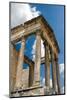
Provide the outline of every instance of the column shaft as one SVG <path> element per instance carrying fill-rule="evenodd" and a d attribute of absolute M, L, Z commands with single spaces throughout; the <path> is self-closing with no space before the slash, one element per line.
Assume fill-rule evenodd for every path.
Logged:
<path fill-rule="evenodd" d="M 50 85 L 50 68 L 49 55 L 49 47 L 47 42 L 45 40 L 45 84 L 49 89 Z"/>
<path fill-rule="evenodd" d="M 40 82 L 40 70 L 41 58 L 41 40 L 40 33 L 41 32 L 37 31 L 36 36 L 36 45 L 35 58 L 35 62 L 34 75 L 34 84 L 39 84 Z"/>
<path fill-rule="evenodd" d="M 19 54 L 18 61 L 17 70 L 16 81 L 16 85 L 15 86 L 17 89 L 22 87 L 22 76 L 23 68 L 24 56 L 25 43 L 25 39 L 23 38 L 22 38 L 20 51 Z"/>
<path fill-rule="evenodd" d="M 16 56 L 17 52 L 14 44 L 11 44 L 11 51 L 10 55 L 11 53 L 11 57 L 10 70 L 10 91 L 13 91 L 14 89 L 14 87 L 16 79 L 16 71 L 17 65 L 16 67 L 17 63 Z"/>
<path fill-rule="evenodd" d="M 57 93 L 57 81 L 56 74 L 56 70 L 55 57 L 53 51 L 51 49 L 51 55 L 52 67 L 52 83 L 54 91 Z"/>
<path fill-rule="evenodd" d="M 59 95 L 61 93 L 60 84 L 60 75 L 59 68 L 58 59 L 56 59 L 56 69 L 57 81 L 58 93 Z"/>
<path fill-rule="evenodd" d="M 29 67 L 29 87 L 33 85 L 33 81 L 34 75 L 34 67 L 35 66 L 31 65 Z"/>

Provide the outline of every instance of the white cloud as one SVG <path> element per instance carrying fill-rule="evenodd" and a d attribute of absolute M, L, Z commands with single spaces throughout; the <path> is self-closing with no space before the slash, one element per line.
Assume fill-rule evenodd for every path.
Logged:
<path fill-rule="evenodd" d="M 36 40 L 35 40 L 33 45 L 32 48 L 32 54 L 35 54 L 36 44 Z"/>
<path fill-rule="evenodd" d="M 61 93 L 64 94 L 64 85 L 61 89 Z"/>
<path fill-rule="evenodd" d="M 60 76 L 61 89 L 61 92 L 63 95 L 64 91 L 64 64 L 62 63 L 63 64 L 59 64 Z"/>
<path fill-rule="evenodd" d="M 63 64 L 59 64 L 60 76 L 62 80 L 63 78 L 62 82 L 64 82 L 64 64 L 62 63 Z"/>
<path fill-rule="evenodd" d="M 33 45 L 32 48 L 32 52 L 31 52 L 33 56 L 32 60 L 35 61 L 35 54 L 36 44 L 36 40 L 35 40 Z"/>
<path fill-rule="evenodd" d="M 64 72 L 64 64 L 62 63 L 63 64 L 59 64 L 60 74 Z"/>
<path fill-rule="evenodd" d="M 43 44 L 43 40 L 41 40 L 41 57 L 44 57 L 45 55 L 45 49 Z"/>
<path fill-rule="evenodd" d="M 16 3 L 11 3 L 11 27 L 14 27 L 20 24 L 25 24 L 23 23 L 33 18 L 38 16 L 40 13 L 40 12 L 36 10 L 36 7 L 33 7 L 28 4 Z"/>
<path fill-rule="evenodd" d="M 44 45 L 43 44 L 43 40 L 41 40 L 41 57 L 44 57 L 45 53 Z M 35 40 L 33 45 L 32 48 L 33 60 L 34 62 L 35 58 L 35 52 L 36 44 L 36 40 Z"/>
<path fill-rule="evenodd" d="M 45 78 L 43 78 L 42 83 L 43 87 L 45 84 Z"/>

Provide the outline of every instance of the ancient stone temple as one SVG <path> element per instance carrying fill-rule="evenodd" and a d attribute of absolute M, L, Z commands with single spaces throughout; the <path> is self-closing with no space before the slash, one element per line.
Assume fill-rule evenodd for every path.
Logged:
<path fill-rule="evenodd" d="M 59 71 L 58 56 L 59 52 L 60 52 L 58 44 L 53 31 L 49 24 L 47 22 L 42 15 L 32 19 L 24 23 L 24 25 L 22 25 L 22 24 L 10 30 L 10 61 L 10 97 L 28 96 L 44 95 L 61 94 L 60 85 L 60 78 Z M 33 33 L 36 37 L 36 44 L 35 57 L 35 61 L 32 60 L 24 54 L 25 46 L 27 37 L 31 36 Z M 43 86 L 40 82 L 40 64 L 44 64 L 45 70 L 45 85 Z M 45 54 L 43 58 L 41 58 L 41 40 L 42 38 L 43 42 Z M 50 87 L 50 64 L 52 67 L 52 90 Z M 19 52 L 16 51 L 15 44 L 19 42 L 21 42 L 21 47 Z M 25 70 L 23 68 L 23 64 L 24 62 L 28 64 L 29 68 Z"/>

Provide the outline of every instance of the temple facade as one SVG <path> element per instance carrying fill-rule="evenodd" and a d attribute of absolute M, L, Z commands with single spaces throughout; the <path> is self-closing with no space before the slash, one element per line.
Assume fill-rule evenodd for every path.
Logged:
<path fill-rule="evenodd" d="M 28 96 L 43 95 L 44 95 L 61 94 L 60 83 L 60 76 L 58 60 L 58 55 L 60 51 L 59 48 L 57 40 L 56 40 L 54 32 L 43 16 L 39 16 L 37 17 L 32 19 L 24 23 L 24 25 L 20 24 L 22 25 L 17 26 L 14 28 L 10 30 L 10 82 L 9 80 L 10 88 L 10 97 Z M 35 61 L 32 60 L 24 54 L 24 53 L 26 42 L 27 37 L 31 36 L 33 33 L 36 37 L 36 44 L 35 57 Z M 44 64 L 45 70 L 45 76 L 44 74 L 45 81 L 45 85 L 43 86 L 40 82 L 40 65 L 43 64 Z M 43 41 L 45 56 L 44 54 L 44 58 L 41 58 L 41 39 Z M 52 68 L 52 90 L 50 87 L 50 64 Z M 17 42 L 21 42 L 21 47 L 19 52 L 16 51 L 16 47 L 15 46 Z M 29 68 L 25 70 L 23 68 L 23 64 L 24 62 L 28 64 Z"/>

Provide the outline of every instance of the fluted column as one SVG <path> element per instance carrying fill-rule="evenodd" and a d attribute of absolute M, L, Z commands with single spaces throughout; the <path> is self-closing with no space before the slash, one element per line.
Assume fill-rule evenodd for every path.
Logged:
<path fill-rule="evenodd" d="M 51 48 L 51 57 L 52 69 L 52 85 L 55 92 L 56 94 L 57 92 L 57 83 L 56 72 L 56 68 L 55 57 L 54 53 Z"/>
<path fill-rule="evenodd" d="M 21 44 L 21 46 L 18 59 L 17 70 L 16 79 L 16 83 L 15 88 L 18 89 L 22 87 L 22 74 L 23 68 L 24 56 L 25 43 L 25 39 L 26 38 L 22 37 Z"/>
<path fill-rule="evenodd" d="M 47 42 L 47 41 L 44 42 L 45 50 L 45 84 L 48 89 L 50 88 L 50 62 L 49 59 L 50 61 L 49 56 L 49 46 Z"/>
<path fill-rule="evenodd" d="M 36 47 L 35 56 L 35 60 L 34 73 L 34 85 L 36 85 L 40 84 L 40 70 L 41 58 L 41 40 L 40 31 L 38 31 L 40 30 L 36 31 Z"/>
<path fill-rule="evenodd" d="M 56 58 L 56 69 L 57 81 L 58 93 L 59 94 L 61 94 L 60 81 L 60 74 L 59 69 L 58 58 Z"/>

